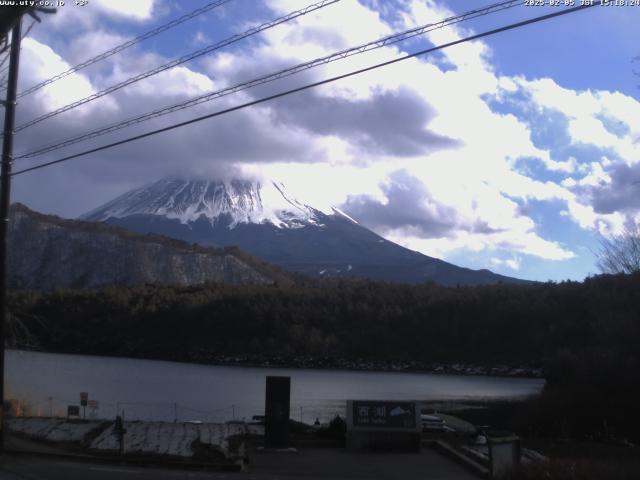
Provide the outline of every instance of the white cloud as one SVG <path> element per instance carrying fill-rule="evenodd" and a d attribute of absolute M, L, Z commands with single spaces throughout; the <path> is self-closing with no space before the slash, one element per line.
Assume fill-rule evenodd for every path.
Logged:
<path fill-rule="evenodd" d="M 551 79 L 527 80 L 520 76 L 515 81 L 522 90 L 530 94 L 534 108 L 560 113 L 568 122 L 569 145 L 593 147 L 607 153 L 594 157 L 583 156 L 579 162 L 574 156 L 557 161 L 544 161 L 548 169 L 573 174 L 558 182 L 557 190 L 568 205 L 562 214 L 570 218 L 583 229 L 593 230 L 602 234 L 619 234 L 627 221 L 637 218 L 640 214 L 639 204 L 634 199 L 633 172 L 640 163 L 640 128 L 634 118 L 640 114 L 640 102 L 619 92 L 597 91 L 576 91 L 562 87 Z M 562 169 L 563 164 L 571 167 Z"/>
<path fill-rule="evenodd" d="M 215 83 L 207 76 L 183 66 L 178 66 L 151 77 L 143 82 L 138 82 L 129 87 L 127 91 L 129 95 L 138 95 L 156 98 L 160 95 L 168 98 L 183 97 L 185 98 L 198 96 L 202 94 L 216 89 Z"/>
<path fill-rule="evenodd" d="M 21 85 L 28 87 L 40 82 L 69 69 L 71 65 L 64 60 L 48 46 L 30 38 L 25 38 L 22 44 L 23 58 L 21 63 L 22 69 Z M 29 110 L 33 103 L 38 102 L 40 110 L 52 110 L 69 104 L 95 93 L 95 89 L 83 73 L 73 73 L 41 89 L 34 94 L 35 100 L 31 97 L 27 97 L 22 103 L 23 109 Z M 74 115 L 83 117 L 100 108 L 115 109 L 115 104 L 110 98 L 105 98 L 96 102 L 87 104 L 75 110 Z"/>
<path fill-rule="evenodd" d="M 571 259 L 575 257 L 575 253 L 557 242 L 545 240 L 541 238 L 533 232 L 523 232 L 514 234 L 513 232 L 503 232 L 484 234 L 480 234 L 463 231 L 456 232 L 453 236 L 434 239 L 428 239 L 406 236 L 404 231 L 392 232 L 388 235 L 389 239 L 411 249 L 419 251 L 431 256 L 442 258 L 461 251 L 476 252 L 494 251 L 501 250 L 525 254 L 544 259 L 558 261 Z"/>
<path fill-rule="evenodd" d="M 198 30 L 193 36 L 192 41 L 191 43 L 196 46 L 206 45 L 211 43 L 210 39 L 205 33 L 200 30 Z"/>
<path fill-rule="evenodd" d="M 75 65 L 83 62 L 95 55 L 109 50 L 129 40 L 131 38 L 108 31 L 101 28 L 94 28 L 86 31 L 80 34 L 76 41 L 71 42 L 65 50 L 64 55 L 66 61 Z M 107 67 L 112 68 L 114 59 L 113 58 L 108 61 L 104 63 L 99 63 L 92 67 L 91 71 L 100 67 L 100 73 L 104 71 L 105 63 Z"/>
<path fill-rule="evenodd" d="M 495 257 L 490 259 L 490 264 L 497 266 L 505 266 L 510 269 L 515 271 L 519 271 L 522 261 L 522 257 L 516 257 L 504 259 Z"/>
<path fill-rule="evenodd" d="M 300 17 L 295 23 L 291 22 L 284 25 L 280 28 L 270 30 L 266 33 L 271 43 L 280 42 L 286 50 L 282 53 L 285 57 L 290 56 L 288 52 L 297 52 L 299 47 L 311 47 L 325 44 L 327 54 L 336 49 L 357 45 L 391 33 L 391 27 L 383 22 L 378 13 L 362 5 L 356 0 L 342 0 L 337 3 Z M 277 14 L 284 14 L 301 8 L 300 0 L 272 0 L 267 3 Z M 304 50 L 300 56 L 305 56 Z"/>
<path fill-rule="evenodd" d="M 532 141 L 532 128 L 526 114 L 496 113 L 485 99 L 502 99 L 521 91 L 531 95 L 530 109 L 551 109 L 567 116 L 572 143 L 611 149 L 629 165 L 638 163 L 640 103 L 617 92 L 578 92 L 562 87 L 550 79 L 498 76 L 491 67 L 491 50 L 482 42 L 472 42 L 442 51 L 447 67 L 430 57 L 410 60 L 217 119 L 102 155 L 78 166 L 73 178 L 91 182 L 110 182 L 126 188 L 152 171 L 154 177 L 175 171 L 221 174 L 239 166 L 246 173 L 282 179 L 293 193 L 324 209 L 360 197 L 386 208 L 402 204 L 390 198 L 394 174 L 402 169 L 415 181 L 416 209 L 443 232 L 429 236 L 410 215 L 405 226 L 377 224 L 378 232 L 410 248 L 441 258 L 460 252 L 497 251 L 492 264 L 519 270 L 523 254 L 557 262 L 575 257 L 571 248 L 541 235 L 535 219 L 520 208 L 529 201 L 560 201 L 567 205 L 563 213 L 583 229 L 614 232 L 624 224 L 625 214 L 598 212 L 582 189 L 615 185 L 616 178 L 610 171 L 613 159 L 556 158 Z M 139 83 L 64 117 L 71 120 L 52 123 L 62 135 L 137 114 L 167 104 L 390 34 L 393 30 L 378 14 L 354 0 L 346 0 L 265 32 L 259 41 L 243 44 L 243 48 L 221 51 L 200 63 L 185 65 Z M 55 108 L 166 60 L 141 45 L 139 52 L 124 52 L 96 73 L 74 75 L 40 92 L 26 107 L 34 112 Z M 295 86 L 401 56 L 401 45 L 381 49 L 330 64 L 275 84 L 213 102 L 139 128 L 146 130 Z M 25 42 L 25 77 L 34 83 L 69 67 L 57 50 L 27 38 Z M 96 2 L 99 12 L 121 20 L 145 21 L 155 16 L 153 0 L 130 2 Z M 407 28 L 453 15 L 434 1 L 413 1 L 405 4 L 399 17 Z M 413 141 L 429 134 L 456 140 L 458 144 L 431 148 L 429 142 L 414 142 L 408 155 L 392 150 L 399 137 L 380 134 L 403 130 Z M 543 181 L 516 167 L 523 158 L 535 158 L 562 179 Z M 123 38 L 115 32 L 92 29 L 82 33 L 94 50 L 102 43 L 108 47 Z M 386 108 L 385 97 L 406 101 L 421 114 L 410 116 L 390 108 L 369 114 L 368 107 Z M 429 33 L 429 41 L 438 44 L 460 38 L 468 33 L 455 26 Z M 268 3 L 278 15 L 301 7 L 298 0 L 274 0 Z M 313 117 L 329 104 L 346 113 Z M 205 39 L 200 29 L 191 38 L 197 44 Z M 82 53 L 67 47 L 67 58 L 75 58 Z M 347 113 L 359 120 L 342 127 Z M 386 139 L 385 148 L 371 148 Z M 621 129 L 612 132 L 610 122 Z"/>
<path fill-rule="evenodd" d="M 90 5 L 84 8 L 95 7 L 105 14 L 137 21 L 145 21 L 150 19 L 152 15 L 155 0 L 90 0 Z"/>
<path fill-rule="evenodd" d="M 488 80 L 490 84 L 493 81 L 488 74 L 490 67 L 485 60 L 490 54 L 490 50 L 485 43 L 476 41 L 462 43 L 443 50 L 442 53 L 452 66 L 474 77 L 467 86 L 473 88 L 473 86 L 482 88 L 483 79 Z M 445 8 L 439 6 L 432 0 L 423 1 L 419 0 L 412 0 L 409 4 L 409 8 L 402 15 L 406 29 L 413 28 L 423 25 L 432 24 L 454 16 L 453 12 Z M 434 45 L 440 45 L 459 40 L 470 33 L 461 26 L 449 26 L 428 32 L 427 36 Z"/>
<path fill-rule="evenodd" d="M 640 162 L 640 144 L 637 140 L 640 136 L 640 127 L 636 119 L 640 113 L 640 102 L 630 97 L 617 92 L 597 91 L 583 91 L 579 92 L 562 87 L 553 80 L 548 78 L 530 81 L 520 77 L 513 80 L 531 95 L 532 100 L 538 108 L 543 108 L 560 112 L 568 119 L 570 136 L 573 144 L 590 144 L 604 149 L 609 148 L 614 151 L 629 165 Z M 613 133 L 605 126 L 604 118 L 620 129 L 626 129 L 625 133 Z"/>

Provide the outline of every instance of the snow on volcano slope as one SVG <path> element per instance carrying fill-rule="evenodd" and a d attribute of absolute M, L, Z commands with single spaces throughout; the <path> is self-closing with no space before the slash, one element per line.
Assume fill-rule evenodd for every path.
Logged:
<path fill-rule="evenodd" d="M 220 181 L 200 180 L 188 180 L 167 178 L 131 191 L 82 216 L 85 220 L 104 221 L 110 218 L 121 218 L 133 215 L 154 215 L 177 220 L 182 224 L 188 224 L 196 221 L 203 217 L 214 224 L 224 219 L 230 229 L 240 224 L 259 224 L 268 223 L 280 228 L 298 228 L 308 224 L 317 225 L 319 214 L 324 213 L 299 201 L 289 195 L 282 183 L 241 180 Z M 339 213 L 348 219 L 345 214 Z"/>
<path fill-rule="evenodd" d="M 295 272 L 318 277 L 356 277 L 412 283 L 432 281 L 446 285 L 467 284 L 471 285 L 521 281 L 482 270 L 477 271 L 459 267 L 405 248 L 384 239 L 334 207 L 325 210 L 317 208 L 295 198 L 278 182 L 261 182 L 237 179 L 226 181 L 196 179 L 190 180 L 168 178 L 131 191 L 82 216 L 87 220 L 107 222 L 140 233 L 155 233 L 207 246 L 237 246 L 257 257 Z"/>

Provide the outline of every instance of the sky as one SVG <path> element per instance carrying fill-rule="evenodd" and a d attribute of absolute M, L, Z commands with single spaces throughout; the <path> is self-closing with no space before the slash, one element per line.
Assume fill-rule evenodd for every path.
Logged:
<path fill-rule="evenodd" d="M 640 218 L 640 69 L 638 33 L 640 6 L 598 6 L 589 9 L 441 50 L 115 148 L 14 177 L 12 198 L 38 211 L 73 218 L 130 189 L 169 175 L 221 179 L 242 177 L 280 180 L 301 200 L 321 209 L 333 204 L 373 231 L 406 247 L 472 269 L 486 268 L 501 274 L 540 281 L 580 280 L 598 273 L 595 256 L 601 237 L 618 234 Z M 16 155 L 59 140 L 414 27 L 432 23 L 491 3 L 465 0 L 342 0 L 51 118 L 15 134 Z M 311 4 L 301 0 L 231 0 L 221 6 L 20 99 L 17 109 L 17 125 L 181 56 Z M 69 0 L 53 15 L 44 16 L 23 39 L 19 91 L 208 3 L 203 0 L 91 0 L 82 7 Z M 15 160 L 15 170 L 354 70 L 563 8 L 519 5 L 513 8 L 442 28 L 410 40 L 337 61 L 33 159 Z"/>

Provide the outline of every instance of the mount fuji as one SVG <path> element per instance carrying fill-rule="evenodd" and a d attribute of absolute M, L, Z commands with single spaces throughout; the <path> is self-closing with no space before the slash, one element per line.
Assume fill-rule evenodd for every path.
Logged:
<path fill-rule="evenodd" d="M 315 277 L 353 277 L 412 283 L 431 281 L 444 285 L 472 285 L 521 282 L 525 281 L 496 274 L 487 270 L 473 270 L 456 266 L 405 248 L 385 239 L 366 228 L 337 208 L 319 209 L 298 200 L 289 194 L 283 183 L 242 180 L 217 181 L 213 180 L 166 178 L 128 192 L 81 216 L 85 220 L 104 222 L 141 233 L 155 233 L 206 246 L 236 246 L 262 259 L 292 271 Z"/>

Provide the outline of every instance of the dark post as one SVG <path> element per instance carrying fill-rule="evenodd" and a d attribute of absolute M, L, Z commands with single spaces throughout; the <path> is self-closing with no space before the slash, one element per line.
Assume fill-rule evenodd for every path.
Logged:
<path fill-rule="evenodd" d="M 124 422 L 122 416 L 116 416 L 114 428 L 114 433 L 117 435 L 119 444 L 119 452 L 120 456 L 124 456 L 124 437 L 126 430 L 124 427 Z"/>
<path fill-rule="evenodd" d="M 288 445 L 288 427 L 290 415 L 290 377 L 270 376 L 266 376 L 266 383 L 265 425 L 265 447 L 270 448 L 286 448 Z"/>
<path fill-rule="evenodd" d="M 13 132 L 15 124 L 15 112 L 21 36 L 21 18 L 13 26 L 7 89 L 7 95 L 5 105 L 5 112 L 3 146 L 0 184 L 1 188 L 0 197 L 0 452 L 4 451 L 4 402 L 5 326 L 8 318 L 7 299 L 7 252 L 10 200 L 10 188 L 13 147 Z"/>
<path fill-rule="evenodd" d="M 86 407 L 88 403 L 88 392 L 81 392 L 80 395 L 80 403 L 83 408 L 83 419 L 86 419 Z"/>

